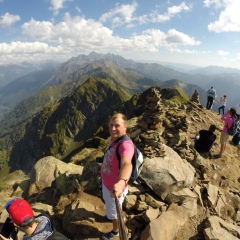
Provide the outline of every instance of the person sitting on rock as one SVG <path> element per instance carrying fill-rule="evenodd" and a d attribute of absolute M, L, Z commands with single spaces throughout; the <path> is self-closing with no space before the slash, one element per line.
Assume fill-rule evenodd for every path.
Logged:
<path fill-rule="evenodd" d="M 211 126 L 210 124 L 209 130 L 200 130 L 199 133 L 200 134 L 195 137 L 195 143 L 194 148 L 200 153 L 207 153 L 211 159 L 212 156 L 211 153 L 211 149 L 215 140 L 216 140 L 216 136 L 214 133 L 215 129 L 216 131 L 216 126 L 212 124 Z"/>
<path fill-rule="evenodd" d="M 15 198 L 7 203 L 5 207 L 12 221 L 17 228 L 25 233 L 24 237 L 23 235 L 23 240 L 30 240 L 37 239 L 42 240 L 49 239 L 47 240 L 54 239 L 64 240 L 69 239 L 60 233 L 56 232 L 53 228 L 53 226 L 49 218 L 45 216 L 41 215 L 37 217 L 34 217 L 34 213 L 33 210 L 30 205 L 27 201 L 21 198 Z M 9 238 L 6 238 L 0 234 L 0 239 L 6 240 Z"/>

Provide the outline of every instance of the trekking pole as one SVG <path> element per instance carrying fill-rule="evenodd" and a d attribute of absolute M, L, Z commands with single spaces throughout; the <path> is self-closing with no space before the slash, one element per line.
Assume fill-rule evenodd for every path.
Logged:
<path fill-rule="evenodd" d="M 115 192 L 115 201 L 117 212 L 118 219 L 119 225 L 119 236 L 120 240 L 128 240 L 126 229 L 124 221 L 122 214 L 122 210 L 121 210 L 118 198 Z"/>

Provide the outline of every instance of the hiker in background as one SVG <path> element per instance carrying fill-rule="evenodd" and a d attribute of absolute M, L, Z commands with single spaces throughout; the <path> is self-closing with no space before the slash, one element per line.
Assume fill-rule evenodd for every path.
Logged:
<path fill-rule="evenodd" d="M 216 97 L 216 91 L 212 85 L 211 88 L 206 92 L 207 98 L 207 102 L 206 107 L 208 110 L 212 108 L 213 102 Z"/>
<path fill-rule="evenodd" d="M 219 154 L 217 154 L 213 157 L 218 158 L 222 157 L 223 152 L 225 151 L 227 142 L 230 135 L 228 133 L 228 129 L 233 125 L 235 120 L 237 119 L 236 110 L 235 108 L 231 108 L 228 112 L 221 117 L 221 121 L 222 119 L 224 122 L 224 126 L 221 133 L 220 139 L 220 143 L 221 145 Z"/>
<path fill-rule="evenodd" d="M 238 128 L 237 132 L 232 138 L 232 142 L 234 146 L 240 146 L 240 128 Z"/>
<path fill-rule="evenodd" d="M 117 146 L 121 140 L 126 134 L 127 130 L 127 120 L 126 116 L 120 113 L 116 113 L 118 114 L 113 115 L 109 123 L 109 130 L 111 137 L 111 141 L 106 150 L 104 156 L 103 163 L 101 168 L 102 186 L 102 190 L 103 198 L 105 202 L 107 219 L 112 220 L 113 228 L 110 232 L 103 234 L 102 239 L 106 240 L 111 239 L 119 235 L 119 226 L 114 196 L 117 195 L 121 208 L 125 197 L 128 192 L 128 182 L 130 178 L 132 170 L 132 158 L 134 154 L 134 143 L 130 140 L 124 141 L 119 148 L 119 153 L 121 158 L 121 162 L 120 164 L 116 154 L 116 150 Z"/>
<path fill-rule="evenodd" d="M 236 111 L 236 114 L 238 118 L 239 122 L 240 120 L 240 104 L 239 104 L 235 107 Z"/>
<path fill-rule="evenodd" d="M 221 104 L 222 105 L 218 108 L 219 116 L 220 114 L 221 109 L 222 111 L 222 115 L 224 115 L 224 110 L 226 106 L 227 101 L 227 97 L 225 94 L 224 96 L 220 98 Z"/>
<path fill-rule="evenodd" d="M 195 143 L 194 148 L 200 153 L 204 153 L 208 154 L 208 157 L 211 158 L 212 158 L 211 151 L 211 149 L 215 140 L 216 140 L 216 136 L 214 133 L 215 129 L 216 131 L 216 126 L 212 124 L 209 128 L 208 130 L 200 130 L 198 135 L 195 138 Z"/>
<path fill-rule="evenodd" d="M 54 230 L 51 222 L 49 218 L 45 216 L 42 216 L 34 217 L 34 213 L 33 210 L 30 205 L 27 201 L 21 198 L 15 198 L 7 203 L 5 207 L 12 221 L 17 228 L 25 233 L 24 237 L 23 235 L 23 240 L 40 239 L 38 240 L 53 239 L 65 240 L 68 239 L 68 238 Z M 0 239 L 6 240 L 9 238 L 6 238 L 1 235 L 0 234 Z"/>

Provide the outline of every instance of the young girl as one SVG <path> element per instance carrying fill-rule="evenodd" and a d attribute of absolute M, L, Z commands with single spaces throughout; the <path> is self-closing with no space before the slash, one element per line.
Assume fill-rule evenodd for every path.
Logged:
<path fill-rule="evenodd" d="M 225 151 L 227 142 L 229 137 L 228 130 L 232 125 L 237 118 L 236 111 L 236 109 L 235 108 L 231 108 L 228 112 L 221 117 L 221 120 L 225 121 L 223 129 L 221 133 L 220 139 L 220 143 L 221 145 L 219 154 L 215 155 L 216 158 L 218 158 L 222 157 L 223 152 Z"/>
<path fill-rule="evenodd" d="M 221 103 L 221 107 L 218 108 L 219 114 L 220 116 L 220 110 L 222 110 L 222 115 L 224 115 L 224 110 L 226 106 L 227 98 L 227 97 L 225 94 L 224 96 L 220 98 Z"/>

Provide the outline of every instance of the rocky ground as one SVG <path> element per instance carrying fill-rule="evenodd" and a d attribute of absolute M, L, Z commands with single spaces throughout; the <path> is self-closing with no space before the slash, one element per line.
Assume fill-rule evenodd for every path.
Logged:
<path fill-rule="evenodd" d="M 217 127 L 216 133 L 217 139 L 213 146 L 212 153 L 215 154 L 219 152 L 220 146 L 219 142 L 221 130 L 224 127 L 219 115 L 211 110 L 207 110 L 199 105 L 194 105 L 193 107 L 189 107 L 178 109 L 177 107 L 163 108 L 163 114 L 166 116 L 164 122 L 167 134 L 163 134 L 162 141 L 166 144 L 171 144 L 173 148 L 182 158 L 186 158 L 192 165 L 196 166 L 191 149 L 193 145 L 195 136 L 198 131 L 202 129 L 207 129 L 211 124 L 215 124 Z M 230 139 L 226 150 L 221 158 L 215 159 L 210 159 L 204 155 L 200 160 L 201 167 L 196 169 L 195 183 L 200 186 L 207 183 L 211 183 L 225 193 L 234 194 L 239 197 L 240 181 L 239 166 L 240 168 L 240 148 L 232 145 Z M 103 233 L 110 231 L 112 226 L 105 216 L 105 208 L 101 196 L 100 189 L 94 189 L 96 190 L 85 192 L 81 192 L 81 194 L 72 194 L 67 201 L 81 200 L 82 199 L 95 207 L 95 218 L 92 224 L 94 228 L 98 229 L 98 233 L 94 235 L 88 236 L 88 239 L 100 239 L 99 236 Z M 199 205 L 197 214 L 189 219 L 178 233 L 175 240 L 196 240 L 205 239 L 202 231 L 205 221 L 210 215 L 214 215 L 212 209 L 203 207 Z M 5 201 L 11 194 L 16 183 L 21 179 L 21 182 L 25 177 L 20 172 L 18 176 L 16 173 L 12 179 L 10 175 L 6 185 L 1 187 L 0 196 L 0 205 L 1 209 L 4 207 Z M 172 144 L 170 138 L 174 139 L 174 136 L 168 132 L 167 124 L 172 125 L 171 118 L 180 119 L 178 123 L 173 123 L 182 126 L 183 137 L 185 140 L 180 144 Z M 226 208 L 222 211 L 222 216 L 226 219 L 233 217 L 232 208 Z M 60 225 L 56 218 L 55 224 L 58 230 L 62 230 Z M 52 199 L 52 192 L 49 192 L 49 195 L 45 195 L 45 199 Z M 130 218 L 123 208 L 126 219 Z M 79 237 L 75 237 L 74 240 L 83 239 L 79 234 Z M 1 223 L 4 217 L 2 213 L 1 218 Z M 184 118 L 184 123 L 180 121 Z M 67 206 L 64 202 L 62 206 Z M 61 208 L 57 210 L 61 213 Z M 60 202 L 57 206 L 61 206 Z M 232 206 L 235 204 L 229 204 Z M 238 209 L 240 208 L 237 204 Z"/>
<path fill-rule="evenodd" d="M 210 159 L 203 155 L 203 163 L 205 167 L 205 172 L 203 176 L 202 173 L 196 175 L 196 183 L 200 184 L 209 182 L 223 190 L 233 192 L 239 192 L 240 182 L 240 176 L 239 172 L 240 162 L 240 148 L 232 145 L 230 139 L 226 150 L 221 158 L 215 159 Z M 190 145 L 194 145 L 194 139 L 195 135 L 199 130 L 208 128 L 212 124 L 218 125 L 215 134 L 217 135 L 217 139 L 212 149 L 213 155 L 218 153 L 220 148 L 220 144 L 219 142 L 221 130 L 223 126 L 223 122 L 221 120 L 219 115 L 215 112 L 203 108 L 196 111 L 190 111 L 186 116 L 186 120 L 188 123 L 188 128 L 186 136 Z M 197 215 L 189 219 L 183 227 L 178 233 L 175 240 L 196 240 L 205 239 L 202 231 L 206 218 L 212 214 L 210 211 L 199 206 Z M 94 205 L 98 206 L 98 213 L 101 217 L 105 217 L 104 205 L 100 197 L 88 195 L 88 200 Z M 97 227 L 103 232 L 111 231 L 111 224 L 107 222 L 99 222 L 96 220 Z M 181 111 L 175 113 L 179 115 L 186 113 Z M 96 238 L 88 238 L 91 239 L 99 239 L 98 237 Z M 228 217 L 228 213 L 226 213 L 226 218 Z"/>

